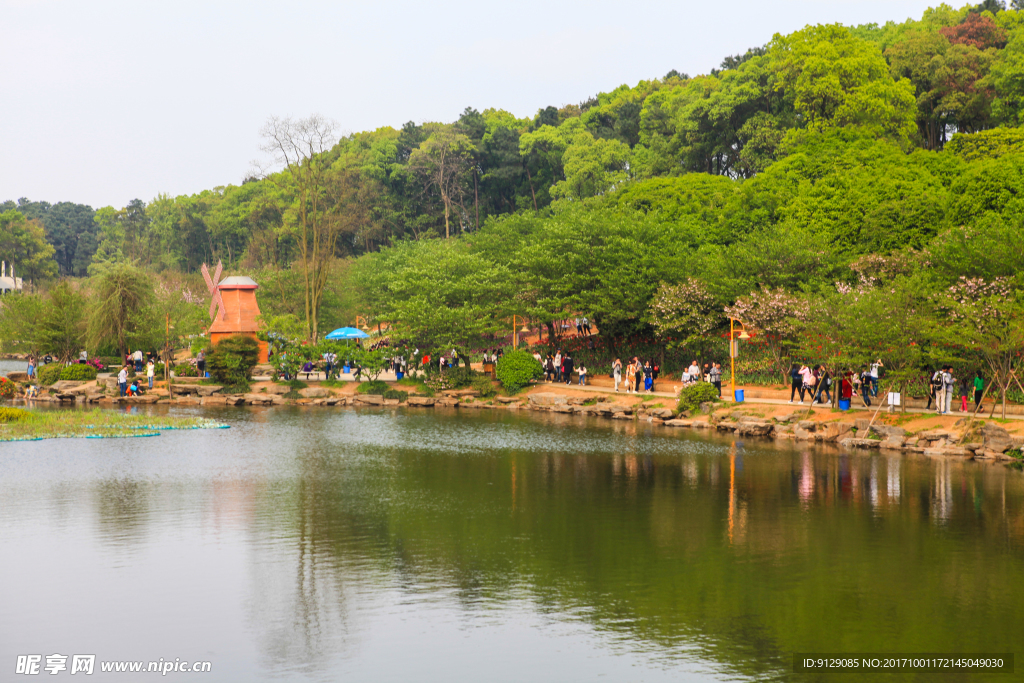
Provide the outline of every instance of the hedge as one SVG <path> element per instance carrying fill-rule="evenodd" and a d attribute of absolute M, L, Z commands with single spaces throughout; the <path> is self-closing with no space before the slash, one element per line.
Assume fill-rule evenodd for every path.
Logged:
<path fill-rule="evenodd" d="M 524 350 L 514 350 L 505 354 L 498 360 L 495 371 L 496 377 L 508 391 L 514 392 L 528 385 L 531 380 L 543 378 L 544 372 L 541 363 L 534 358 L 532 354 Z"/>

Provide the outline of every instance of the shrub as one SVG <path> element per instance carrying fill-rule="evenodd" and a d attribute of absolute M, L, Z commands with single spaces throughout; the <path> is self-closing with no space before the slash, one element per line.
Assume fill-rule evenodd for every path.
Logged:
<path fill-rule="evenodd" d="M 533 380 L 543 378 L 543 366 L 526 350 L 513 350 L 501 357 L 498 361 L 496 367 L 496 377 L 508 391 L 513 392 L 527 386 Z"/>
<path fill-rule="evenodd" d="M 678 411 L 693 411 L 699 409 L 700 404 L 709 402 L 712 403 L 719 401 L 717 390 L 713 384 L 703 382 L 699 382 L 691 386 L 685 388 L 681 391 L 678 403 Z"/>
<path fill-rule="evenodd" d="M 59 380 L 65 380 L 84 381 L 95 380 L 97 376 L 97 369 L 92 366 L 84 364 L 74 364 L 64 367 L 59 371 Z"/>
<path fill-rule="evenodd" d="M 398 399 L 402 402 L 406 401 L 408 397 L 408 392 L 393 389 L 389 389 L 383 393 L 383 398 L 388 399 Z"/>
<path fill-rule="evenodd" d="M 231 387 L 248 387 L 248 383 L 252 378 L 252 372 L 259 360 L 259 346 L 257 340 L 243 335 L 235 335 L 222 340 L 207 354 L 206 366 L 211 376 L 224 385 Z"/>
<path fill-rule="evenodd" d="M 0 407 L 0 424 L 5 423 L 25 421 L 31 418 L 31 412 L 17 408 L 5 407 Z M 0 377 L 0 387 L 5 383 L 11 385 L 15 384 Z"/>
<path fill-rule="evenodd" d="M 493 383 L 489 377 L 485 375 L 479 375 L 474 377 L 471 383 L 471 387 L 479 392 L 481 397 L 488 398 L 496 395 L 497 391 Z"/>
<path fill-rule="evenodd" d="M 357 388 L 357 393 L 383 396 L 390 388 L 386 382 L 379 380 L 370 381 L 361 383 Z"/>
<path fill-rule="evenodd" d="M 198 377 L 199 373 L 197 367 L 188 363 L 183 363 L 174 366 L 173 371 L 176 377 Z"/>
<path fill-rule="evenodd" d="M 36 369 L 37 378 L 40 385 L 51 385 L 59 380 L 63 368 L 61 364 L 57 363 L 51 363 Z"/>
<path fill-rule="evenodd" d="M 0 377 L 0 399 L 10 399 L 17 395 L 18 391 L 17 385 L 14 381 L 9 380 L 5 377 Z M 14 410 L 12 409 L 0 408 L 0 410 Z"/>

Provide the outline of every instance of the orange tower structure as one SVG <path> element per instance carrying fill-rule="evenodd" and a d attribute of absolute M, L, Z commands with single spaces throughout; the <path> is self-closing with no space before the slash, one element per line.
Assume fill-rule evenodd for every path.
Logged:
<path fill-rule="evenodd" d="M 224 279 L 215 288 L 213 304 L 218 307 L 209 331 L 211 343 L 215 346 L 221 339 L 235 335 L 242 335 L 257 339 L 256 333 L 259 329 L 257 318 L 260 314 L 255 292 L 258 287 L 257 283 L 250 278 L 243 276 L 232 276 Z M 268 343 L 258 340 L 260 349 L 259 362 L 264 363 L 268 362 Z"/>

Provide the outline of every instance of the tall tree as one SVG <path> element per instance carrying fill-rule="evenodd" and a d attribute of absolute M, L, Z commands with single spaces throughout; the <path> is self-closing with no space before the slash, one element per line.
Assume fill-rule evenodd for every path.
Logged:
<path fill-rule="evenodd" d="M 263 150 L 273 155 L 276 161 L 284 165 L 283 172 L 271 176 L 294 194 L 293 212 L 297 247 L 301 262 L 305 291 L 305 317 L 308 338 L 313 341 L 318 335 L 318 313 L 335 254 L 340 228 L 335 201 L 332 195 L 329 151 L 337 143 L 336 123 L 317 114 L 301 119 L 271 117 L 261 131 L 264 141 Z"/>
<path fill-rule="evenodd" d="M 451 237 L 451 214 L 454 206 L 462 206 L 466 180 L 469 172 L 473 167 L 473 155 L 475 148 L 470 138 L 455 127 L 441 124 L 427 124 L 423 127 L 430 134 L 410 156 L 409 165 L 421 178 L 425 186 L 436 191 L 440 197 L 444 208 L 445 238 Z"/>

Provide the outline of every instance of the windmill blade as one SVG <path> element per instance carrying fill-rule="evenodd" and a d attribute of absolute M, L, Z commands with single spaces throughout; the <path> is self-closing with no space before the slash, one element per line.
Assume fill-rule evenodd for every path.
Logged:
<path fill-rule="evenodd" d="M 213 278 L 215 285 L 219 285 L 219 284 L 223 270 L 223 265 L 221 260 L 219 260 L 216 268 L 215 273 Z"/>
<path fill-rule="evenodd" d="M 213 293 L 215 285 L 212 280 L 206 263 L 203 263 L 201 267 L 201 273 L 203 276 L 209 291 Z"/>

